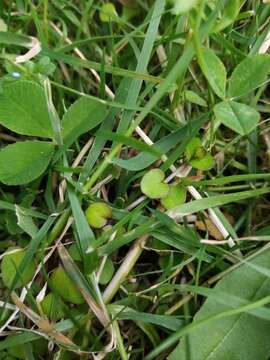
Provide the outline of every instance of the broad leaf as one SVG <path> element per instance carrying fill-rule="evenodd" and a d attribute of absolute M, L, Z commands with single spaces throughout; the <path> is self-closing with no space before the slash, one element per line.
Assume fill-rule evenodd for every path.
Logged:
<path fill-rule="evenodd" d="M 236 132 L 241 135 L 245 135 L 249 133 L 254 130 L 260 119 L 260 114 L 256 110 L 249 106 L 244 104 L 231 101 L 228 102 L 222 102 L 218 104 L 214 107 L 214 112 L 217 119 L 223 124 Z"/>
<path fill-rule="evenodd" d="M 218 32 L 222 30 L 234 22 L 240 10 L 241 6 L 240 0 L 227 0 L 225 7 L 224 5 L 224 10 L 222 11 L 220 19 L 218 19 L 214 28 L 214 32 Z"/>
<path fill-rule="evenodd" d="M 231 76 L 229 83 L 229 87 L 228 94 L 230 98 L 237 97 L 245 95 L 254 90 L 260 86 L 265 82 L 267 76 L 270 71 L 270 55 L 258 54 L 251 57 L 248 57 L 241 62 L 234 70 Z"/>
<path fill-rule="evenodd" d="M 207 103 L 203 98 L 193 91 L 189 90 L 185 90 L 183 93 L 184 96 L 183 96 L 185 100 L 203 107 L 207 107 Z"/>
<path fill-rule="evenodd" d="M 107 113 L 106 109 L 106 105 L 100 101 L 90 98 L 86 97 L 82 97 L 71 105 L 65 114 L 62 121 L 62 133 L 64 142 L 67 146 L 77 139 L 82 134 L 87 132 L 95 127 L 104 120 Z"/>
<path fill-rule="evenodd" d="M 214 51 L 210 49 L 204 48 L 202 51 L 202 57 L 203 58 L 199 59 L 200 66 L 203 72 L 211 87 L 218 97 L 223 98 L 225 97 L 226 79 L 227 73 L 225 68 L 221 60 L 217 56 Z"/>
<path fill-rule="evenodd" d="M 270 321 L 254 315 L 250 313 L 240 313 L 233 316 L 227 317 L 206 322 L 200 326 L 194 327 L 188 336 L 188 343 L 185 337 L 169 357 L 169 360 L 228 360 L 226 359 L 264 360 L 268 359 L 270 355 L 270 344 L 268 335 L 270 330 Z M 210 295 L 194 318 L 194 324 L 202 320 L 231 309 L 232 309 L 231 303 L 221 302 L 215 295 L 215 291 L 237 297 L 249 302 L 253 302 L 262 298 L 269 294 L 270 284 L 270 279 L 265 275 L 257 271 L 255 267 L 246 263 L 241 266 L 223 278 L 215 287 L 213 295 Z M 268 250 L 254 258 L 250 263 L 265 268 L 269 271 L 270 265 L 270 251 Z"/>
<path fill-rule="evenodd" d="M 44 89 L 39 85 L 31 81 L 21 80 L 5 85 L 2 92 L 0 94 L 0 124 L 19 134 L 49 138 L 53 138 L 53 132 L 50 121 Z"/>
<path fill-rule="evenodd" d="M 18 185 L 27 183 L 39 177 L 46 169 L 52 157 L 54 151 L 54 147 L 52 143 L 40 141 L 26 141 L 24 142 L 19 142 L 7 146 L 0 151 L 0 181 L 8 185 Z"/>
<path fill-rule="evenodd" d="M 17 225 L 26 233 L 33 238 L 33 237 L 37 235 L 38 231 L 38 228 L 35 223 L 32 217 L 23 210 L 20 206 L 15 204 L 15 212 L 17 219 Z"/>

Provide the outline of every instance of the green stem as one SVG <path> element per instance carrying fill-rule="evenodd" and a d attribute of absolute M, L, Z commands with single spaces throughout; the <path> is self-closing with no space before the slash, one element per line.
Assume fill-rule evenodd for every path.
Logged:
<path fill-rule="evenodd" d="M 117 321 L 113 321 L 113 326 L 114 332 L 116 336 L 116 346 L 120 356 L 121 360 L 127 360 L 129 359 L 125 349 L 123 341 L 119 327 L 118 323 Z"/>
<path fill-rule="evenodd" d="M 65 209 L 57 221 L 50 233 L 50 234 L 47 239 L 46 246 L 48 246 L 52 243 L 58 238 L 65 226 L 70 215 L 70 209 Z"/>

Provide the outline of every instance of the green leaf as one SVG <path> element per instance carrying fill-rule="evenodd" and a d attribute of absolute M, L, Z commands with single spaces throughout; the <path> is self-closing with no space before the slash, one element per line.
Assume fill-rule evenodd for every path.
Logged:
<path fill-rule="evenodd" d="M 203 98 L 193 91 L 189 90 L 185 90 L 183 94 L 184 95 L 184 99 L 190 102 L 198 105 L 203 107 L 207 107 L 207 103 L 206 102 Z"/>
<path fill-rule="evenodd" d="M 170 209 L 182 204 L 183 203 L 186 201 L 186 188 L 180 184 L 169 185 L 169 192 L 167 196 L 161 200 L 162 205 L 167 209 Z"/>
<path fill-rule="evenodd" d="M 48 138 L 53 138 L 53 132 L 50 121 L 44 89 L 39 85 L 31 81 L 22 80 L 14 82 L 5 85 L 2 92 L 0 94 L 0 124 L 17 133 L 24 135 L 36 136 Z"/>
<path fill-rule="evenodd" d="M 224 8 L 223 12 L 221 14 L 221 18 L 217 21 L 215 26 L 213 30 L 214 32 L 218 32 L 222 30 L 234 22 L 239 12 L 241 7 L 240 0 L 228 0 L 225 5 Z"/>
<path fill-rule="evenodd" d="M 193 159 L 190 161 L 190 165 L 191 165 L 195 168 L 201 170 L 209 170 L 213 167 L 214 163 L 214 159 L 212 155 L 208 153 L 206 153 L 202 158 L 198 159 Z"/>
<path fill-rule="evenodd" d="M 206 151 L 203 147 L 200 139 L 198 138 L 193 138 L 187 145 L 185 151 L 186 160 L 195 168 L 202 170 L 209 170 L 214 164 L 214 159 L 211 154 L 207 153 Z"/>
<path fill-rule="evenodd" d="M 26 141 L 22 142 L 18 142 L 7 146 L 0 151 L 0 181 L 8 185 L 19 185 L 27 183 L 39 177 L 46 169 L 53 155 L 54 147 L 52 143 L 40 141 Z"/>
<path fill-rule="evenodd" d="M 105 285 L 110 281 L 114 273 L 114 265 L 112 261 L 108 258 L 105 263 L 100 276 L 99 281 L 100 284 Z"/>
<path fill-rule="evenodd" d="M 100 20 L 103 22 L 107 22 L 114 21 L 118 16 L 118 15 L 115 8 L 114 4 L 109 2 L 110 3 L 107 3 L 103 4 L 99 13 Z"/>
<path fill-rule="evenodd" d="M 205 360 L 209 359 L 214 360 L 236 359 L 255 360 L 265 360 L 269 358 L 270 352 L 270 345 L 268 336 L 270 329 L 270 321 L 257 316 L 255 314 L 245 313 L 240 313 L 232 316 L 204 322 L 201 326 L 194 327 L 190 333 L 188 339 L 189 354 L 186 352 L 187 344 L 183 340 L 169 357 L 169 360 Z M 230 303 L 217 301 L 214 291 L 241 298 L 249 303 L 261 299 L 269 294 L 270 279 L 266 276 L 258 272 L 252 267 L 248 263 L 244 264 L 220 280 L 213 291 L 213 295 L 210 295 L 194 318 L 194 325 L 204 319 L 206 319 L 233 308 Z M 256 265 L 262 266 L 269 269 L 270 259 L 270 251 L 268 250 L 254 258 L 250 263 Z"/>
<path fill-rule="evenodd" d="M 192 139 L 191 139 L 187 145 L 185 151 L 185 155 L 186 159 L 188 162 L 193 158 L 196 153 L 196 150 L 202 148 L 202 143 L 200 139 L 196 137 Z"/>
<path fill-rule="evenodd" d="M 235 202 L 262 195 L 270 192 L 270 187 L 266 187 L 259 189 L 239 192 L 231 193 L 224 194 L 216 196 L 210 196 L 210 197 L 192 201 L 176 207 L 173 209 L 168 211 L 168 214 L 173 217 L 179 217 L 187 215 L 204 210 L 215 207 L 224 205 L 233 202 Z"/>
<path fill-rule="evenodd" d="M 171 2 L 174 6 L 173 7 L 172 12 L 174 15 L 178 15 L 183 14 L 189 12 L 192 8 L 196 6 L 198 2 L 198 0 L 188 0 L 190 1 L 182 0 L 171 0 Z"/>
<path fill-rule="evenodd" d="M 70 278 L 63 268 L 63 267 L 59 266 L 53 271 L 50 280 L 51 278 L 51 283 L 52 285 L 61 297 L 65 300 L 74 304 L 82 304 L 84 301 L 84 299 L 80 292 L 78 288 Z"/>
<path fill-rule="evenodd" d="M 106 109 L 106 105 L 101 101 L 86 97 L 82 97 L 72 104 L 64 115 L 62 121 L 62 134 L 65 144 L 69 146 L 73 142 L 81 135 L 87 132 L 95 127 L 104 120 L 107 113 Z"/>
<path fill-rule="evenodd" d="M 98 260 L 97 253 L 94 249 L 96 248 L 95 236 L 88 223 L 84 214 L 83 210 L 82 210 L 80 201 L 77 195 L 71 187 L 68 187 L 68 194 L 73 216 L 74 217 L 76 232 L 77 230 L 78 237 L 76 238 L 78 249 L 82 258 L 84 262 L 85 270 L 88 273 L 90 273 L 96 268 Z M 89 250 L 89 252 L 86 251 Z"/>
<path fill-rule="evenodd" d="M 12 33 L 11 32 L 1 31 L 0 32 L 0 44 L 15 45 L 16 45 L 28 48 L 32 46 L 33 45 L 33 41 L 31 37 L 25 35 Z"/>
<path fill-rule="evenodd" d="M 107 140 L 113 140 L 117 142 L 117 143 L 121 143 L 132 147 L 139 150 L 144 151 L 160 158 L 163 154 L 154 147 L 143 142 L 127 136 L 121 134 L 108 131 L 101 131 L 99 130 L 96 134 L 96 136 L 100 137 Z"/>
<path fill-rule="evenodd" d="M 154 199 L 163 198 L 167 196 L 169 192 L 169 185 L 163 182 L 164 178 L 165 178 L 165 174 L 162 170 L 158 169 L 152 169 L 146 173 L 143 177 L 140 184 L 142 193 L 144 194 L 151 199 Z"/>
<path fill-rule="evenodd" d="M 229 83 L 229 87 L 228 94 L 230 98 L 242 96 L 247 94 L 254 90 L 263 84 L 266 80 L 268 74 L 270 70 L 270 56 L 263 54 L 259 54 L 252 56 L 245 59 L 235 68 L 231 76 Z"/>
<path fill-rule="evenodd" d="M 111 304 L 107 306 L 109 310 L 113 316 L 119 319 L 137 321 L 142 321 L 147 323 L 151 323 L 171 330 L 177 330 L 183 325 L 183 321 L 179 319 L 175 316 L 169 315 L 159 315 L 150 313 L 142 312 L 137 311 L 130 307 L 117 304 Z"/>
<path fill-rule="evenodd" d="M 17 219 L 17 223 L 20 228 L 30 236 L 32 237 L 36 236 L 38 232 L 38 228 L 34 222 L 32 217 L 28 214 L 19 206 L 15 204 L 15 211 Z"/>
<path fill-rule="evenodd" d="M 201 69 L 209 83 L 211 87 L 218 97 L 222 99 L 225 97 L 226 83 L 227 72 L 221 60 L 217 56 L 214 51 L 208 48 L 204 48 L 201 53 L 202 57 L 198 59 Z"/>
<path fill-rule="evenodd" d="M 54 321 L 58 320 L 64 317 L 63 304 L 60 298 L 55 294 L 51 292 L 44 297 L 40 304 L 45 315 Z"/>
<path fill-rule="evenodd" d="M 24 267 L 23 272 L 17 271 L 26 253 L 24 249 L 17 247 L 9 248 L 3 258 L 1 264 L 1 274 L 3 282 L 7 288 L 11 288 L 13 283 L 16 276 L 20 276 L 14 288 L 20 287 L 27 284 L 32 278 L 34 274 L 35 270 L 35 264 L 33 260 L 29 261 L 26 267 Z"/>
<path fill-rule="evenodd" d="M 152 147 L 165 154 L 175 146 L 178 144 L 182 144 L 184 145 L 182 150 L 184 151 L 185 145 L 190 139 L 196 135 L 200 128 L 205 123 L 209 116 L 205 115 L 189 123 L 183 127 L 173 132 L 157 141 Z M 117 158 L 112 162 L 123 168 L 127 169 L 131 171 L 138 171 L 144 169 L 154 163 L 157 159 L 159 158 L 155 156 L 144 151 L 130 159 L 126 160 L 121 159 Z M 182 151 L 178 153 L 178 157 L 181 155 Z"/>
<path fill-rule="evenodd" d="M 214 107 L 214 112 L 217 119 L 223 124 L 236 132 L 241 135 L 245 135 L 249 133 L 254 130 L 260 119 L 260 114 L 256 110 L 249 106 L 244 104 L 231 101 L 228 102 L 222 102 L 218 104 Z"/>
<path fill-rule="evenodd" d="M 264 180 L 269 182 L 270 180 L 270 173 L 262 173 L 260 174 L 249 174 L 235 175 L 216 178 L 213 178 L 209 180 L 202 180 L 197 182 L 191 181 L 188 179 L 183 179 L 183 184 L 186 185 L 192 184 L 194 186 L 217 185 L 217 186 L 235 182 L 247 181 L 247 182 L 259 180 Z"/>

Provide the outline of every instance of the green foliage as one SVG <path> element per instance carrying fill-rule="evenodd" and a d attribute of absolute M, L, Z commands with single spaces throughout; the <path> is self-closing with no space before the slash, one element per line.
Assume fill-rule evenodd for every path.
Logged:
<path fill-rule="evenodd" d="M 192 0 L 188 1 L 182 0 L 170 0 L 170 3 L 173 5 L 172 12 L 175 15 L 179 15 L 184 14 L 191 10 L 191 9 L 197 5 L 198 1 L 199 0 Z"/>
<path fill-rule="evenodd" d="M 106 115 L 106 105 L 102 102 L 97 100 L 97 99 L 85 97 L 81 97 L 81 98 L 72 104 L 68 109 L 64 115 L 61 123 L 62 129 L 62 135 L 65 143 L 69 145 L 77 139 L 81 134 L 85 133 L 94 128 L 103 121 Z"/>
<path fill-rule="evenodd" d="M 59 297 L 52 292 L 49 292 L 44 298 L 41 302 L 40 304 L 45 315 L 50 319 L 54 321 L 56 321 L 64 317 L 63 305 Z"/>
<path fill-rule="evenodd" d="M 249 106 L 244 104 L 232 101 L 227 102 L 222 102 L 216 105 L 214 109 L 215 115 L 218 120 L 226 126 L 233 130 L 242 136 L 247 134 L 254 130 L 258 123 L 260 118 L 260 114 L 256 110 Z"/>
<path fill-rule="evenodd" d="M 222 30 L 227 27 L 232 23 L 235 21 L 240 10 L 241 6 L 241 1 L 239 0 L 228 0 L 225 5 L 224 8 L 223 12 L 221 14 L 220 19 L 218 19 L 214 27 L 214 31 L 217 32 Z"/>
<path fill-rule="evenodd" d="M 185 90 L 184 93 L 184 99 L 192 103 L 196 104 L 200 106 L 207 107 L 207 103 L 206 102 L 203 98 L 193 91 L 189 90 Z"/>
<path fill-rule="evenodd" d="M 209 83 L 216 95 L 222 99 L 224 99 L 226 92 L 226 77 L 227 73 L 225 68 L 222 62 L 217 56 L 213 50 L 204 48 L 202 50 L 202 56 L 198 59 L 202 70 Z"/>
<path fill-rule="evenodd" d="M 148 197 L 152 199 L 156 199 L 163 198 L 167 196 L 169 192 L 169 185 L 163 182 L 165 175 L 163 171 L 159 169 L 153 169 L 149 171 L 143 176 L 143 177 L 141 181 L 141 191 Z"/>
<path fill-rule="evenodd" d="M 114 266 L 113 262 L 109 259 L 107 259 L 105 263 L 100 276 L 99 281 L 100 284 L 105 285 L 110 281 L 114 273 Z"/>
<path fill-rule="evenodd" d="M 89 354 L 106 354 L 109 360 L 146 359 L 250 359 L 267 360 L 269 356 L 269 283 L 269 181 L 269 100 L 268 79 L 270 62 L 268 41 L 270 8 L 264 1 L 220 0 L 198 1 L 169 0 L 105 2 L 57 0 L 53 2 L 3 1 L 0 17 L 1 72 L 0 85 L 0 286 L 1 290 L 0 331 L 5 335 L 0 342 L 0 359 L 72 359 Z M 41 269 L 27 290 L 17 289 L 30 281 L 37 266 Z M 7 256 L 7 250 L 14 247 L 20 250 Z M 15 291 L 21 300 L 15 301 Z"/>
<path fill-rule="evenodd" d="M 15 185 L 24 184 L 34 180 L 40 176 L 47 168 L 52 158 L 54 150 L 54 147 L 52 143 L 39 141 L 26 141 L 22 142 L 18 142 L 14 144 L 6 146 L 4 149 L 0 150 L 0 181 L 8 185 Z"/>
<path fill-rule="evenodd" d="M 212 360 L 242 358 L 248 360 L 258 359 L 259 360 L 268 359 L 270 352 L 270 348 L 267 335 L 270 329 L 269 316 L 269 312 L 265 310 L 265 314 L 255 310 L 215 319 L 215 315 L 225 313 L 226 311 L 236 309 L 244 305 L 250 304 L 269 295 L 268 289 L 270 284 L 269 277 L 269 273 L 264 274 L 264 270 L 269 272 L 269 249 L 257 256 L 252 260 L 242 264 L 239 268 L 233 271 L 218 282 L 201 308 L 194 317 L 194 325 L 190 333 L 173 352 L 169 357 L 169 360 L 184 359 L 198 360 L 207 358 L 211 354 Z"/>
<path fill-rule="evenodd" d="M 238 64 L 234 70 L 230 78 L 229 84 L 228 95 L 231 98 L 239 97 L 247 95 L 251 92 L 255 90 L 259 87 L 263 85 L 270 71 L 270 56 L 262 54 L 257 54 L 248 57 Z"/>
<path fill-rule="evenodd" d="M 214 164 L 214 160 L 212 156 L 203 148 L 201 141 L 199 138 L 194 138 L 187 144 L 185 152 L 186 160 L 195 168 L 202 170 L 208 170 L 212 168 Z"/>
<path fill-rule="evenodd" d="M 69 248 L 68 250 L 69 254 L 74 261 L 82 261 L 82 259 L 80 253 L 76 244 L 72 244 Z"/>
<path fill-rule="evenodd" d="M 109 2 L 110 3 L 107 3 L 103 4 L 99 13 L 100 20 L 103 22 L 107 22 L 114 21 L 116 17 L 117 19 L 117 13 L 114 4 Z"/>
<path fill-rule="evenodd" d="M 13 82 L 4 86 L 0 95 L 0 123 L 7 128 L 15 132 L 23 135 L 36 136 L 46 138 L 53 138 L 54 136 L 47 108 L 47 104 L 44 90 L 41 85 L 38 84 L 31 81 L 26 81 L 22 80 Z"/>
<path fill-rule="evenodd" d="M 27 284 L 32 278 L 34 274 L 36 268 L 35 263 L 33 260 L 27 263 L 27 265 L 22 272 L 18 272 L 18 269 L 22 261 L 26 254 L 26 251 L 21 248 L 16 247 L 12 248 L 9 248 L 6 253 L 3 257 L 1 261 L 1 274 L 4 285 L 9 288 L 13 287 L 13 282 L 17 277 L 18 279 L 14 287 L 17 288 Z"/>
<path fill-rule="evenodd" d="M 84 299 L 77 287 L 70 278 L 62 267 L 59 266 L 59 267 L 54 270 L 51 275 L 50 278 L 52 285 L 57 291 L 58 294 L 65 300 L 71 303 L 76 304 L 80 304 L 84 303 Z"/>
<path fill-rule="evenodd" d="M 186 188 L 183 186 L 179 184 L 172 184 L 174 185 L 170 185 L 168 195 L 162 199 L 161 200 L 162 205 L 167 209 L 170 209 L 179 205 L 180 205 L 186 201 Z"/>
<path fill-rule="evenodd" d="M 196 136 L 201 126 L 205 123 L 207 118 L 206 116 L 202 116 L 188 124 L 172 132 L 166 136 L 158 140 L 153 147 L 156 147 L 157 150 L 165 154 L 167 153 L 180 143 L 183 144 L 180 155 L 184 152 L 187 143 L 195 136 Z M 130 159 L 126 160 L 120 159 L 115 159 L 113 162 L 117 165 L 125 169 L 132 171 L 139 171 L 144 169 L 153 164 L 157 159 L 157 157 L 148 153 L 144 151 Z"/>

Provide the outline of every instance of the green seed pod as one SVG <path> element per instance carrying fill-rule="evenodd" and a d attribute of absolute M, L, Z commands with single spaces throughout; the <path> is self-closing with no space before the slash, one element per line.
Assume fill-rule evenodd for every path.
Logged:
<path fill-rule="evenodd" d="M 113 262 L 109 259 L 107 259 L 103 268 L 101 275 L 99 279 L 99 283 L 103 285 L 106 285 L 111 279 L 114 273 L 114 266 Z"/>
<path fill-rule="evenodd" d="M 164 198 L 161 201 L 162 205 L 167 209 L 169 209 L 173 208 L 182 204 L 186 201 L 186 189 L 184 186 L 180 185 L 170 185 L 170 189 L 168 195 Z"/>
<path fill-rule="evenodd" d="M 56 321 L 64 317 L 64 314 L 62 306 L 63 306 L 62 302 L 59 297 L 54 294 L 55 293 L 49 292 L 44 298 L 41 302 L 40 304 L 45 315 L 52 320 Z"/>
<path fill-rule="evenodd" d="M 96 228 L 101 228 L 106 225 L 108 218 L 109 220 L 112 216 L 112 211 L 110 207 L 105 203 L 101 202 L 97 202 L 97 203 L 90 204 L 85 213 L 87 220 L 91 227 Z"/>
<path fill-rule="evenodd" d="M 165 175 L 163 171 L 159 169 L 153 169 L 149 171 L 148 171 L 143 177 L 140 184 L 141 188 L 141 191 L 148 197 L 152 199 L 157 199 L 166 197 L 169 192 L 169 185 L 163 182 Z"/>
<path fill-rule="evenodd" d="M 9 248 L 3 258 L 1 264 L 1 270 L 2 278 L 3 282 L 6 287 L 11 288 L 14 279 L 17 273 L 17 269 L 18 269 L 26 253 L 24 249 L 18 247 L 16 248 Z M 17 288 L 27 284 L 31 280 L 34 275 L 35 271 L 35 262 L 32 260 L 28 262 L 24 269 L 17 277 L 17 282 L 14 288 Z M 13 250 L 15 252 L 8 253 Z"/>
<path fill-rule="evenodd" d="M 76 304 L 82 304 L 84 301 L 84 299 L 80 292 L 76 286 L 66 273 L 64 269 L 60 266 L 54 270 L 51 276 L 51 280 L 52 284 L 57 290 L 60 296 L 65 300 L 71 303 Z"/>

